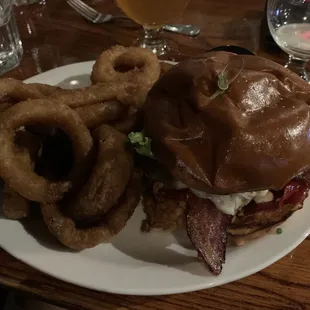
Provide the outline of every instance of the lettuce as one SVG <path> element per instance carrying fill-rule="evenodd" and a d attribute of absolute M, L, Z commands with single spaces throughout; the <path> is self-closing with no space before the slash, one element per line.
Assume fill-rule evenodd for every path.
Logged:
<path fill-rule="evenodd" d="M 147 138 L 142 130 L 141 132 L 132 132 L 128 135 L 129 141 L 133 146 L 134 147 L 136 152 L 139 154 L 143 156 L 146 156 L 150 158 L 155 159 L 155 157 L 151 149 L 151 140 L 148 136 Z"/>

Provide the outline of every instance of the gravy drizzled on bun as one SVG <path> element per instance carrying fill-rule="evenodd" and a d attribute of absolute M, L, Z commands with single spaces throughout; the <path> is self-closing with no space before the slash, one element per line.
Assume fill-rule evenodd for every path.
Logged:
<path fill-rule="evenodd" d="M 160 78 L 149 93 L 144 110 L 145 116 L 144 134 L 152 140 L 151 147 L 157 162 L 170 172 L 176 186 L 167 186 L 160 180 L 153 181 L 152 193 L 144 196 L 144 202 L 147 218 L 144 227 L 160 227 L 165 229 L 181 227 L 186 227 L 193 244 L 211 271 L 216 275 L 221 272 L 225 256 L 226 243 L 228 234 L 235 243 L 240 245 L 247 241 L 264 235 L 267 231 L 283 222 L 301 206 L 309 190 L 310 152 L 310 86 L 296 75 L 276 63 L 259 57 L 246 55 L 240 56 L 224 52 L 211 52 L 206 58 L 187 60 L 177 65 Z M 219 76 L 224 73 L 230 77 L 229 87 L 223 92 L 218 85 Z"/>

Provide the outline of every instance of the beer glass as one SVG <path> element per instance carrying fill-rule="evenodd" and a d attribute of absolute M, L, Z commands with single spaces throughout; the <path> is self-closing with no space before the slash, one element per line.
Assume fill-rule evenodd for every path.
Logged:
<path fill-rule="evenodd" d="M 140 44 L 141 47 L 150 49 L 158 56 L 166 53 L 168 49 L 168 46 L 163 36 L 163 25 L 167 24 L 182 14 L 187 5 L 190 0 L 116 0 L 117 4 L 124 12 L 127 16 L 144 27 L 144 37 Z"/>

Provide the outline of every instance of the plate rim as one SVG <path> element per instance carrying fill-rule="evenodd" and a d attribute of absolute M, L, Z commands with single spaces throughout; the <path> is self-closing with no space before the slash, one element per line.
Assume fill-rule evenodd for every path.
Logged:
<path fill-rule="evenodd" d="M 98 292 L 134 296 L 160 296 L 180 294 L 188 293 L 213 288 L 234 282 L 250 276 L 272 265 L 287 255 L 301 244 L 309 235 L 310 231 L 303 234 L 296 242 L 289 247 L 288 246 L 288 251 L 284 250 L 277 255 L 279 256 L 275 256 L 269 261 L 256 266 L 250 273 L 245 270 L 235 277 L 229 280 L 224 280 L 215 283 L 207 284 L 199 284 L 189 287 L 182 289 L 184 290 L 176 289 L 172 288 L 164 291 L 158 290 L 158 292 L 151 290 L 146 289 L 142 291 L 141 289 L 120 290 L 110 289 L 106 289 L 102 290 L 94 285 L 86 285 L 82 283 L 75 280 L 69 280 L 61 275 L 57 273 L 56 275 L 37 266 L 36 266 L 26 259 L 21 258 L 17 257 L 3 246 L 0 247 L 5 250 L 5 251 L 18 260 L 50 277 L 64 282 L 70 284 L 87 289 L 93 290 Z"/>

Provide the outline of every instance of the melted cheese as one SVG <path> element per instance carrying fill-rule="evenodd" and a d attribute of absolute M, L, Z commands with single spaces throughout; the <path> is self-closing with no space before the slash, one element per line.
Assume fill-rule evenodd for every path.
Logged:
<path fill-rule="evenodd" d="M 215 206 L 225 214 L 234 215 L 239 211 L 239 209 L 245 206 L 253 200 L 257 203 L 263 203 L 273 201 L 274 198 L 272 193 L 268 190 L 259 191 L 253 192 L 249 192 L 239 193 L 228 195 L 212 195 L 195 189 L 189 188 L 192 192 L 194 194 L 198 197 L 204 199 L 210 199 L 215 205 Z M 188 188 L 186 185 L 179 181 L 175 182 L 176 189 Z"/>

